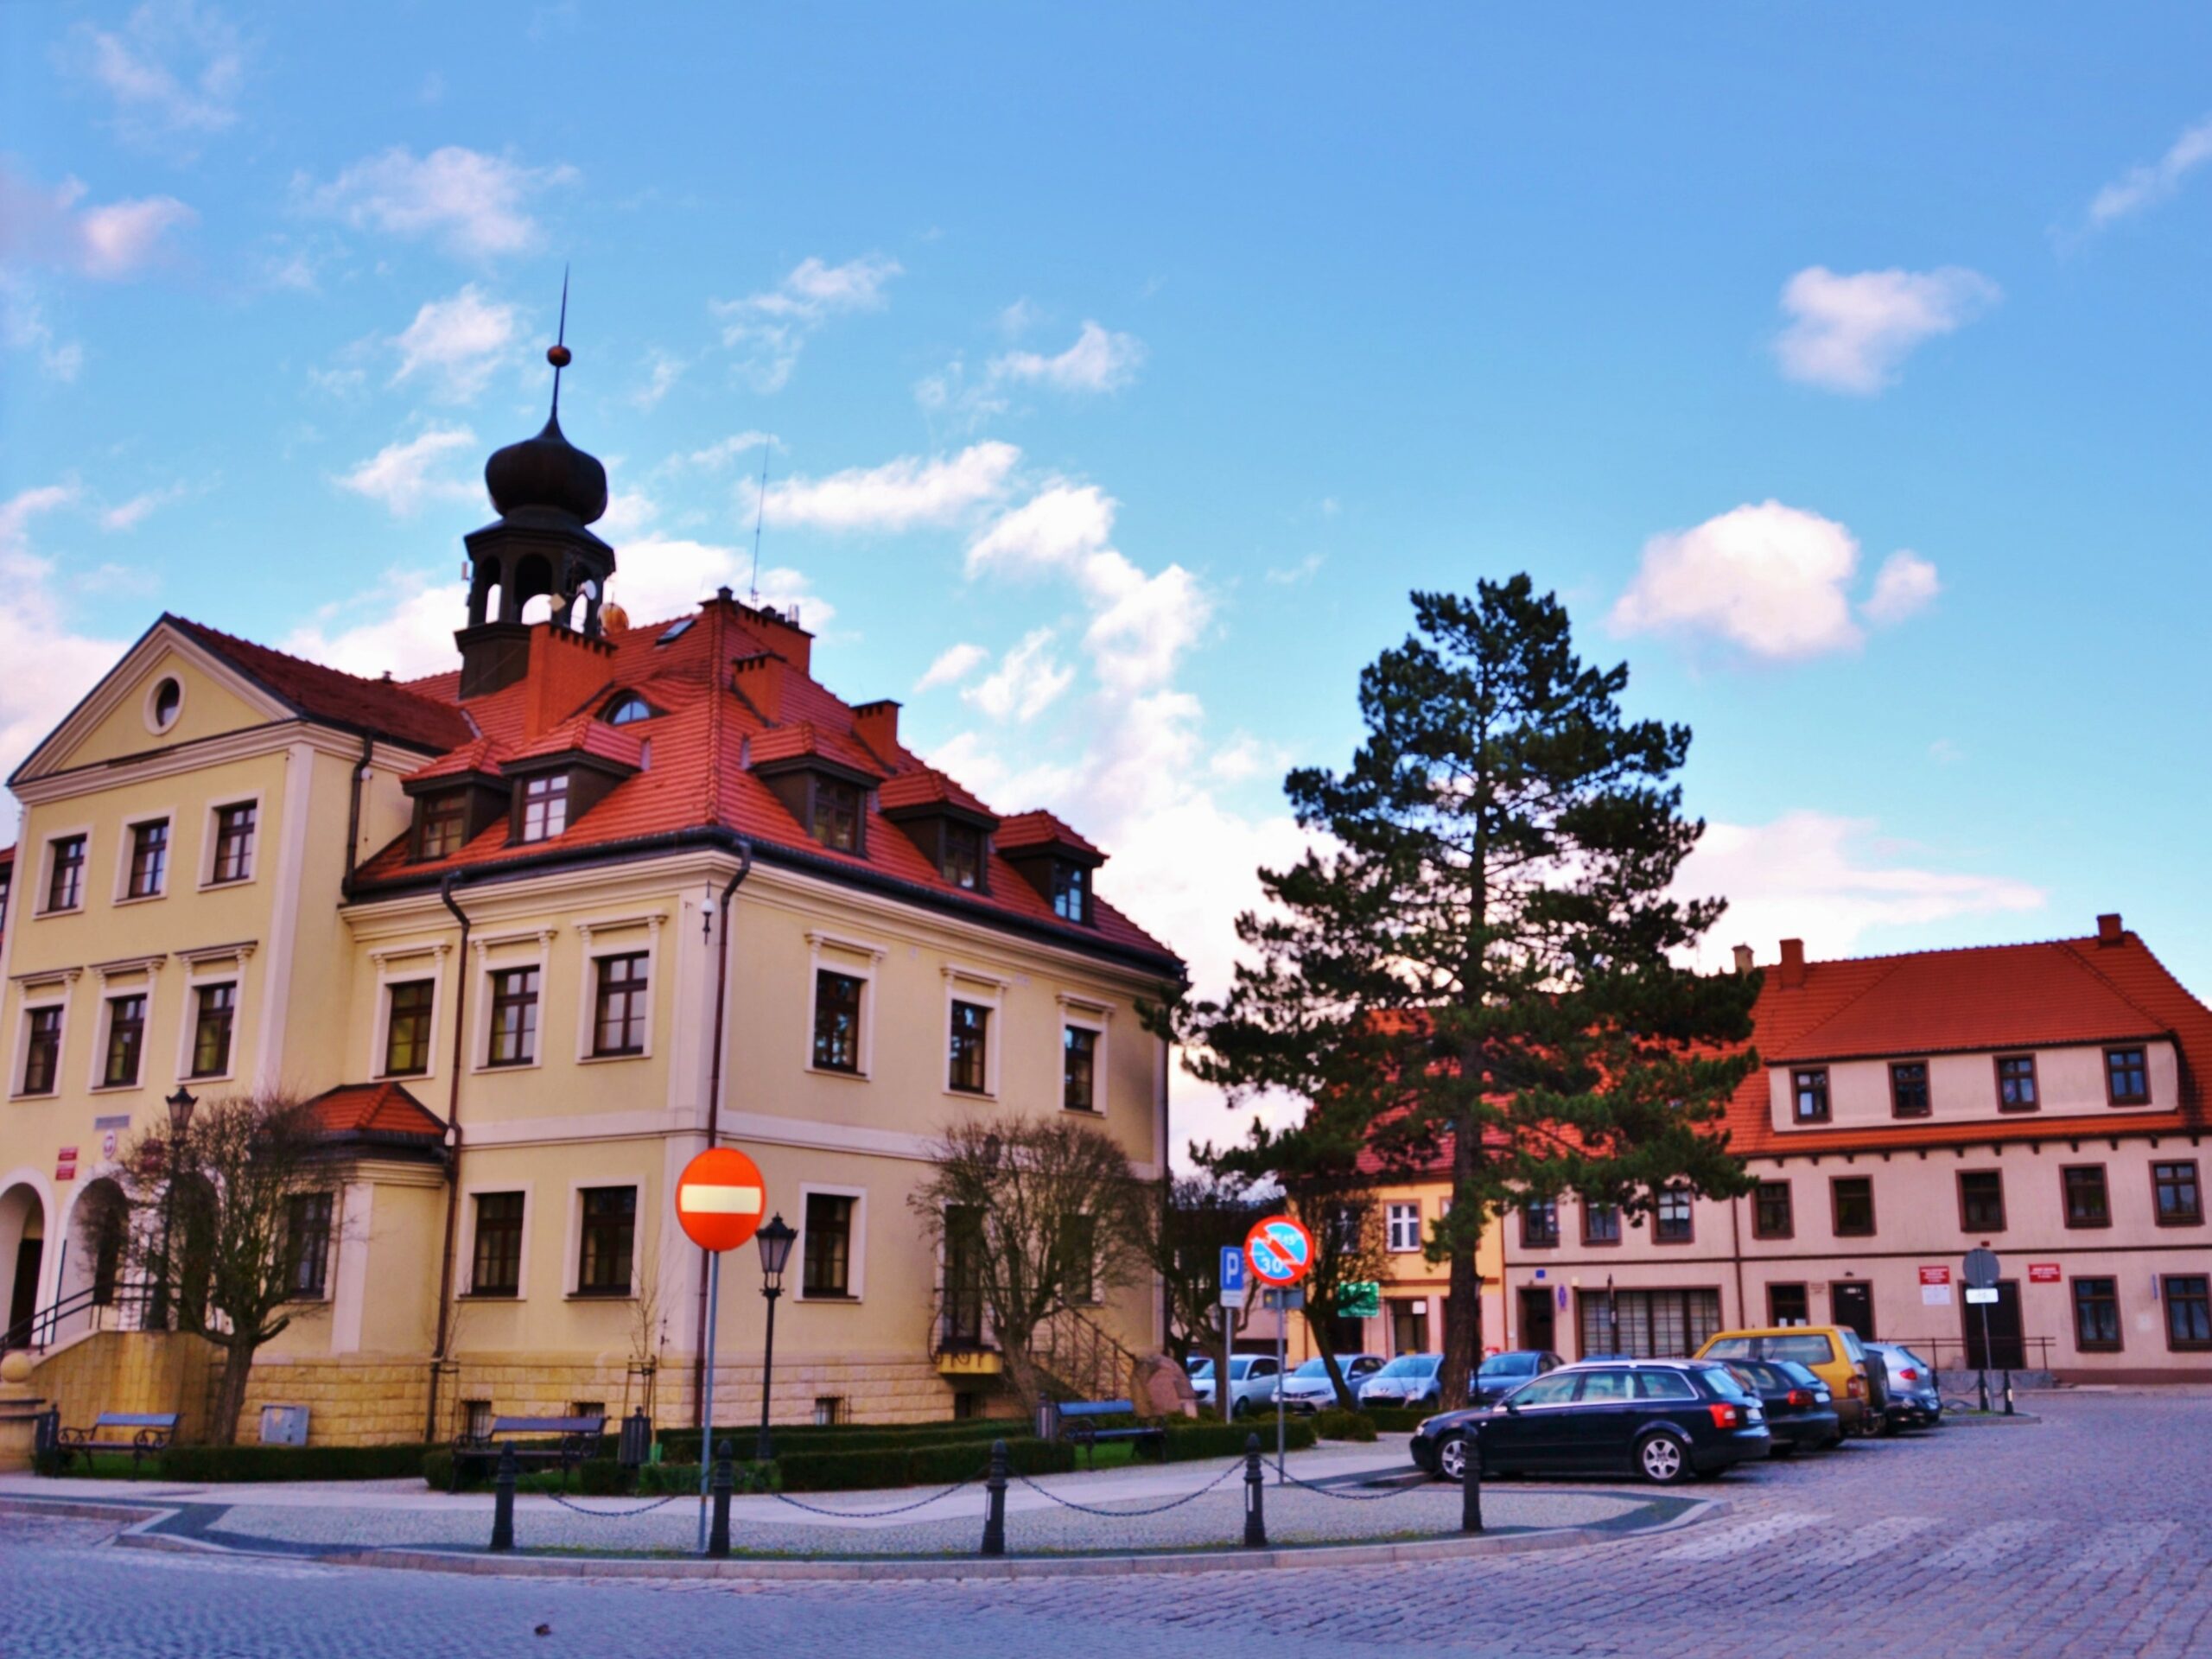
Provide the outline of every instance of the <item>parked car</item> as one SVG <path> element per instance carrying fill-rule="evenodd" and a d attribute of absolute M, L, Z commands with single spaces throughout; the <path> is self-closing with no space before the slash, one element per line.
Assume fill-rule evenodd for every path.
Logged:
<path fill-rule="evenodd" d="M 1442 1355 L 1432 1352 L 1401 1355 L 1391 1359 L 1363 1383 L 1357 1394 L 1361 1405 L 1395 1408 L 1441 1404 L 1440 1375 Z"/>
<path fill-rule="evenodd" d="M 1471 1454 L 1482 1478 L 1522 1472 L 1633 1473 L 1660 1485 L 1717 1474 L 1735 1464 L 1765 1456 L 1771 1443 L 1762 1406 L 1727 1364 L 1697 1360 L 1641 1360 L 1564 1367 L 1522 1383 L 1492 1406 L 1439 1414 L 1422 1422 L 1411 1439 L 1412 1455 L 1418 1466 L 1449 1480 L 1464 1480 Z"/>
<path fill-rule="evenodd" d="M 1530 1378 L 1550 1372 L 1565 1363 L 1558 1354 L 1547 1351 L 1508 1351 L 1485 1357 L 1478 1369 L 1471 1392 L 1471 1403 L 1490 1404 Z"/>
<path fill-rule="evenodd" d="M 1303 1362 L 1281 1379 L 1276 1392 L 1289 1410 L 1311 1414 L 1336 1405 L 1336 1395 L 1324 1361 L 1317 1357 Z M 1338 1355 L 1337 1362 L 1357 1403 L 1360 1384 L 1386 1363 L 1382 1357 L 1370 1354 Z"/>
<path fill-rule="evenodd" d="M 1934 1366 L 1911 1351 L 1894 1343 L 1871 1342 L 1865 1344 L 1870 1355 L 1879 1358 L 1886 1372 L 1887 1396 L 1885 1414 L 1891 1428 L 1941 1427 L 1943 1408 Z"/>
<path fill-rule="evenodd" d="M 1840 1419 L 1834 1406 L 1831 1390 L 1813 1370 L 1795 1361 L 1742 1359 L 1726 1362 L 1730 1367 L 1750 1382 L 1765 1410 L 1774 1456 L 1782 1458 L 1801 1448 L 1827 1449 L 1840 1444 L 1844 1436 Z"/>
<path fill-rule="evenodd" d="M 1871 1359 L 1856 1332 L 1845 1326 L 1799 1325 L 1751 1328 L 1720 1332 L 1698 1349 L 1696 1357 L 1732 1361 L 1744 1359 L 1789 1360 L 1807 1366 L 1827 1383 L 1846 1432 L 1871 1434 L 1884 1428 L 1883 1408 L 1886 1400 L 1886 1371 L 1880 1363 Z"/>
<path fill-rule="evenodd" d="M 1258 1406 L 1272 1406 L 1274 1390 L 1280 1373 L 1278 1363 L 1273 1356 L 1234 1355 L 1230 1357 L 1228 1412 L 1232 1418 L 1242 1417 Z M 1217 1362 L 1208 1359 L 1196 1363 L 1190 1376 L 1199 1403 L 1208 1407 L 1214 1405 Z"/>

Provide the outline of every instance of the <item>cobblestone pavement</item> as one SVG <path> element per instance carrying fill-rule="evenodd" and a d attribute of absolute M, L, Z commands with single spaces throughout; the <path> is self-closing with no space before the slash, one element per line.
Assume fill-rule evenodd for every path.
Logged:
<path fill-rule="evenodd" d="M 1086 1655 L 1132 1649 L 1167 1659 L 1258 1650 L 1274 1659 L 1384 1659 L 1384 1656 L 1700 1656 L 1800 1659 L 1923 1652 L 1936 1657 L 2194 1655 L 2212 1650 L 2212 1399 L 2116 1392 L 2037 1399 L 2044 1423 L 1853 1446 L 1829 1457 L 1758 1466 L 1700 1490 L 1731 1500 L 1726 1516 L 1682 1532 L 1558 1552 L 1382 1568 L 1006 1582 L 772 1584 L 720 1581 L 521 1581 L 156 1554 L 103 1548 L 100 1523 L 0 1516 L 0 1656 L 144 1656 L 620 1655 L 772 1649 L 781 1659 Z"/>

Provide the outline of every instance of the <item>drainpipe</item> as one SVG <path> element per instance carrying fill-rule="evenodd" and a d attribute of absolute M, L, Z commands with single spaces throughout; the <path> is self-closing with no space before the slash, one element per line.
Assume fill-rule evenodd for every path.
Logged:
<path fill-rule="evenodd" d="M 370 772 L 374 737 L 365 733 L 360 757 L 352 772 L 347 834 L 340 893 L 343 897 L 351 899 L 357 863 L 363 785 L 365 774 Z"/>
<path fill-rule="evenodd" d="M 442 1367 L 447 1357 L 457 1245 L 459 1177 L 462 1143 L 459 1107 L 464 1056 L 466 994 L 470 976 L 467 958 L 471 920 L 453 898 L 454 888 L 466 878 L 466 871 L 453 870 L 440 882 L 439 899 L 460 925 L 452 1052 L 452 1079 L 448 1106 L 447 1178 L 448 1191 L 434 1356 L 429 1386 L 424 1443 L 436 1441 Z"/>
<path fill-rule="evenodd" d="M 1751 1328 L 1754 1325 L 1745 1305 L 1744 1261 L 1741 1245 L 1741 1196 L 1730 1198 L 1733 1266 L 1738 1310 L 1738 1328 Z"/>
<path fill-rule="evenodd" d="M 753 850 L 749 841 L 741 838 L 734 844 L 740 863 L 721 893 L 719 903 L 722 935 L 717 961 L 708 1098 L 707 1143 L 709 1147 L 718 1144 L 727 989 L 731 946 L 729 912 L 734 893 L 752 868 Z M 695 1403 L 702 1440 L 702 1459 L 705 1459 L 707 1441 L 711 1433 L 711 1402 L 709 1398 L 707 1338 L 710 1318 L 709 1251 L 700 1252 L 699 1297 L 695 1339 Z"/>

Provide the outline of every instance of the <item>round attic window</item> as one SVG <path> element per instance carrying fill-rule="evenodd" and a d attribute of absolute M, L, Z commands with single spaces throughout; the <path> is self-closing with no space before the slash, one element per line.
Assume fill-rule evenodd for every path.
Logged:
<path fill-rule="evenodd" d="M 180 681 L 173 677 L 165 677 L 155 684 L 150 691 L 147 706 L 148 723 L 156 733 L 165 733 L 174 726 L 180 714 L 183 699 L 183 689 Z"/>

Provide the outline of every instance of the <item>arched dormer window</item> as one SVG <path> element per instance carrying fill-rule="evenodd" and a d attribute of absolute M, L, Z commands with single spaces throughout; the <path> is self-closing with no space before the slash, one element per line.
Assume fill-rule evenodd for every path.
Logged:
<path fill-rule="evenodd" d="M 642 696 L 634 692 L 626 692 L 617 696 L 603 713 L 602 719 L 610 725 L 621 726 L 649 720 L 654 716 L 655 711 Z"/>

